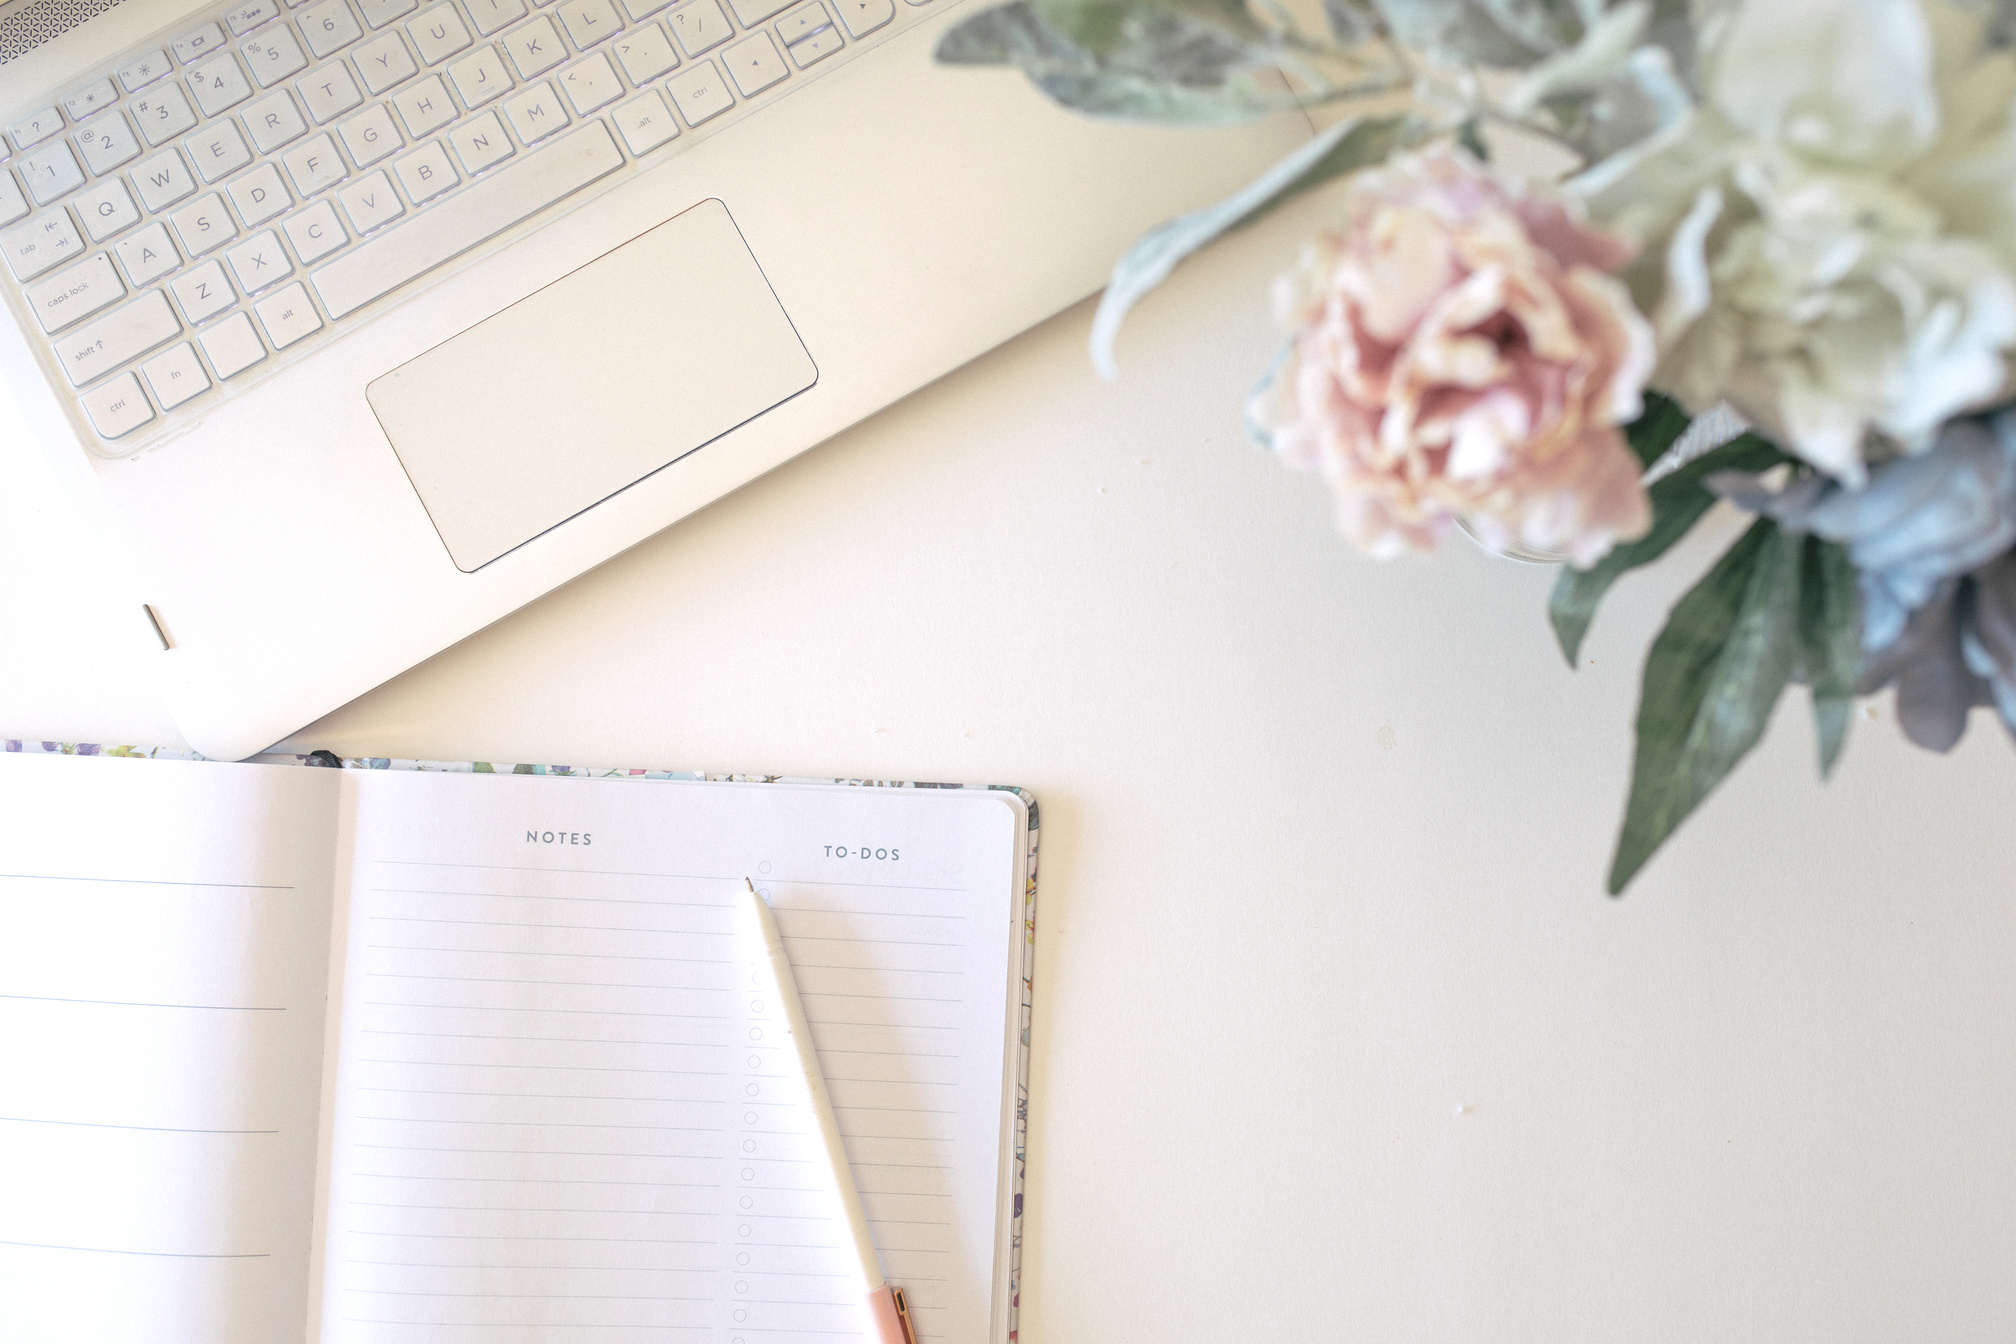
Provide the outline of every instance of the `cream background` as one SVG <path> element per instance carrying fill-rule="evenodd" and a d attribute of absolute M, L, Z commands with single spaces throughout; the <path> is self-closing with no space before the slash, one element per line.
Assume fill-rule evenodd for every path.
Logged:
<path fill-rule="evenodd" d="M 1289 211 L 1184 270 L 1124 332 L 1119 386 L 1089 374 L 1084 304 L 304 731 L 295 744 L 365 754 L 1017 782 L 1039 796 L 1044 824 L 1023 1338 L 1033 1344 L 1246 1340 L 1549 1341 L 2007 1339 L 2016 1329 L 2016 851 L 2008 841 L 2016 753 L 1982 714 L 1950 760 L 1902 744 L 1882 702 L 1857 722 L 1836 781 L 1817 785 L 1803 691 L 1790 694 L 1766 743 L 1618 903 L 1600 894 L 1628 769 L 1638 663 L 1667 606 L 1730 533 L 1726 526 L 1613 592 L 1574 674 L 1562 665 L 1542 616 L 1550 574 L 1451 545 L 1434 558 L 1374 565 L 1331 534 L 1323 489 L 1243 444 L 1237 407 L 1273 349 L 1262 292 L 1321 205 Z M 0 420 L 0 734 L 174 745 L 178 735 L 139 670 L 152 636 L 100 573 L 96 550 L 9 425 Z"/>

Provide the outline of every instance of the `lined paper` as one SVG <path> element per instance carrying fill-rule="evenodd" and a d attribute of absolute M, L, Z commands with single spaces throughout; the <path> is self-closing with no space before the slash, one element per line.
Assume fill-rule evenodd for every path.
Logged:
<path fill-rule="evenodd" d="M 336 772 L 213 764 L 0 754 L 0 1164 L 0 1337 L 12 1344 L 183 1344 L 263 1344 L 300 1337 L 306 1315 L 336 800 Z"/>
<path fill-rule="evenodd" d="M 634 1339 L 813 1344 L 862 1338 L 861 1293 L 832 1191 L 823 1185 L 778 1006 L 767 999 L 732 915 L 745 874 L 770 895 L 791 955 L 885 1272 L 908 1289 L 924 1339 L 984 1341 L 997 1312 L 1009 1009 L 1014 982 L 1015 811 L 1002 794 L 372 773 L 345 776 L 339 906 L 341 1031 L 330 1098 L 321 1337 L 334 1341 Z"/>

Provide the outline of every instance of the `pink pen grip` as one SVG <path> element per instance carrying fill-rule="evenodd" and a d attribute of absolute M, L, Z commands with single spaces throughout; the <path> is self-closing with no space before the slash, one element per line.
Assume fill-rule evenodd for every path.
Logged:
<path fill-rule="evenodd" d="M 869 1295 L 870 1310 L 875 1323 L 877 1344 L 918 1344 L 909 1316 L 907 1303 L 901 1290 L 887 1283 Z"/>

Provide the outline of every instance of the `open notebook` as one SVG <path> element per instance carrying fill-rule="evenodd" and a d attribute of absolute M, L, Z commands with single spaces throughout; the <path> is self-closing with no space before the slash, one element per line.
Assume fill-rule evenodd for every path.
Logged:
<path fill-rule="evenodd" d="M 777 908 L 884 1270 L 909 1293 L 925 1340 L 1004 1341 L 1013 1337 L 1036 827 L 1033 803 L 1017 790 L 772 781 L 504 766 L 319 769 L 35 752 L 7 742 L 0 767 L 0 1333 L 9 1344 L 208 1344 L 606 1341 L 823 1344 L 860 1338 L 863 1324 L 836 1199 L 815 1177 L 813 1126 L 774 1004 L 755 998 L 731 900 L 746 873 Z"/>

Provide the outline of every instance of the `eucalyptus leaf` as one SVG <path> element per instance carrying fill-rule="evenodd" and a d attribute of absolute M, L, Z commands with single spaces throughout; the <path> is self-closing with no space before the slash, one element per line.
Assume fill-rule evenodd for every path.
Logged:
<path fill-rule="evenodd" d="M 1119 377 L 1113 346 L 1126 314 L 1137 301 L 1165 279 L 1181 261 L 1227 231 L 1250 223 L 1300 193 L 1387 158 L 1396 150 L 1419 141 L 1428 131 L 1423 123 L 1403 114 L 1339 122 L 1296 149 L 1248 186 L 1219 203 L 1163 223 L 1137 240 L 1116 264 L 1094 319 L 1090 342 L 1092 360 L 1099 374 L 1110 381 Z"/>
<path fill-rule="evenodd" d="M 1761 471 L 1791 460 L 1771 443 L 1753 434 L 1743 434 L 1655 482 L 1648 490 L 1654 517 L 1652 527 L 1643 538 L 1618 546 L 1586 571 L 1564 566 L 1549 600 L 1549 617 L 1564 655 L 1572 669 L 1577 663 L 1580 647 L 1603 596 L 1622 574 L 1657 560 L 1691 528 L 1719 498 L 1702 484 L 1706 476 L 1721 470 Z M 1642 461 L 1649 453 L 1654 461 L 1676 440 L 1685 423 L 1673 428 L 1675 404 L 1648 394 L 1646 413 L 1625 432 Z"/>
<path fill-rule="evenodd" d="M 1522 69 L 1577 42 L 1585 31 L 1587 11 L 1573 0 L 1375 0 L 1392 33 L 1404 45 L 1454 63 L 1472 63 L 1501 68 Z"/>
<path fill-rule="evenodd" d="M 1553 53 L 1532 66 L 1505 99 L 1506 110 L 1514 116 L 1525 116 L 1545 100 L 1561 94 L 1593 91 L 1618 73 L 1643 35 L 1653 15 L 1652 0 L 1625 0 L 1587 27 L 1573 46 Z"/>
<path fill-rule="evenodd" d="M 1099 42 L 1096 51 L 1060 29 L 1034 0 L 1016 0 L 966 18 L 942 35 L 934 55 L 943 64 L 1016 64 L 1041 91 L 1068 108 L 1096 117 L 1195 124 L 1226 124 L 1252 120 L 1295 104 L 1273 70 L 1273 48 L 1232 21 L 1206 20 L 1179 9 L 1149 5 L 1087 7 L 1071 16 Z"/>
<path fill-rule="evenodd" d="M 1247 12 L 1244 0 L 1030 0 L 1032 8 L 1051 29 L 1093 55 L 1109 56 L 1139 45 L 1145 33 L 1176 27 L 1213 30 L 1240 40 L 1262 37 L 1263 31 Z"/>
<path fill-rule="evenodd" d="M 1769 519 L 1759 519 L 1698 585 L 1677 604 L 1647 657 L 1641 692 L 1631 793 L 1608 884 L 1611 895 L 1619 894 L 1659 846 L 1761 738 L 1777 701 L 1801 657 L 1800 606 L 1802 537 L 1782 531 Z"/>
<path fill-rule="evenodd" d="M 1830 775 L 1843 747 L 1862 664 L 1858 592 L 1855 569 L 1845 547 L 1810 535 L 1805 538 L 1800 589 L 1800 631 L 1805 677 L 1810 689 L 1819 745 L 1820 771 L 1823 779 Z"/>
<path fill-rule="evenodd" d="M 1346 47 L 1354 47 L 1374 39 L 1380 31 L 1380 21 L 1376 10 L 1365 0 L 1323 0 L 1323 11 L 1329 31 L 1339 44 Z"/>

